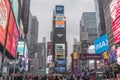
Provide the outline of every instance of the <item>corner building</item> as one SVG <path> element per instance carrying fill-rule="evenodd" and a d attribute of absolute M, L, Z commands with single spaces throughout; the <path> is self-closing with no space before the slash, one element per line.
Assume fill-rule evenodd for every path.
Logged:
<path fill-rule="evenodd" d="M 52 33 L 53 31 L 52 37 L 53 35 L 53 59 L 54 65 L 53 69 L 54 73 L 65 73 L 66 71 L 66 58 L 67 54 L 66 41 L 66 19 L 64 15 L 64 6 L 62 5 L 56 5 L 53 15 L 53 29 Z"/>

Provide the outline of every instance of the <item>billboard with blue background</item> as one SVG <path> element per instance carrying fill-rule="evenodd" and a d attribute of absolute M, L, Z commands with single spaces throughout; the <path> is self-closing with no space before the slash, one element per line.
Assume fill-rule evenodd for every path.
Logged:
<path fill-rule="evenodd" d="M 94 39 L 95 52 L 96 54 L 100 54 L 105 51 L 108 50 L 108 37 L 105 33 L 104 35 L 99 38 L 98 37 L 95 41 Z"/>
<path fill-rule="evenodd" d="M 55 67 L 54 70 L 56 72 L 66 72 L 66 67 Z"/>
<path fill-rule="evenodd" d="M 66 61 L 64 60 L 56 60 L 56 64 L 61 65 L 66 65 Z"/>
<path fill-rule="evenodd" d="M 56 5 L 56 16 L 63 16 L 64 14 L 64 6 L 62 5 Z"/>

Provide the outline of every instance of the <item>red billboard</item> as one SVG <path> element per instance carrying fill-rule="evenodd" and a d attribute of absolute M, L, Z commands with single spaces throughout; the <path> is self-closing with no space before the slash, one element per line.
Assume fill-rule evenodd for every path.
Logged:
<path fill-rule="evenodd" d="M 48 42 L 47 45 L 47 56 L 52 55 L 53 47 L 53 43 L 52 42 Z"/>
<path fill-rule="evenodd" d="M 10 7 L 9 1 L 7 0 L 0 0 L 0 44 L 4 45 L 5 38 L 6 28 L 8 23 L 8 19 Z"/>
<path fill-rule="evenodd" d="M 14 39 L 12 39 L 11 52 L 10 52 L 13 57 L 16 57 L 17 55 L 17 44 L 19 36 L 19 34 L 16 24 L 14 22 L 14 27 L 13 31 L 14 29 L 13 33 L 13 37 L 12 38 Z"/>
<path fill-rule="evenodd" d="M 11 11 L 9 19 L 8 28 L 7 41 L 6 45 L 6 49 L 10 52 L 11 50 L 12 40 L 14 27 L 14 23 L 15 23 L 12 11 Z"/>
<path fill-rule="evenodd" d="M 119 19 L 120 15 L 120 7 L 119 3 L 120 5 L 120 0 L 112 0 L 111 4 L 110 5 L 110 9 L 112 22 L 112 27 L 114 38 L 114 42 L 116 45 L 119 41 L 120 43 L 120 17 Z"/>

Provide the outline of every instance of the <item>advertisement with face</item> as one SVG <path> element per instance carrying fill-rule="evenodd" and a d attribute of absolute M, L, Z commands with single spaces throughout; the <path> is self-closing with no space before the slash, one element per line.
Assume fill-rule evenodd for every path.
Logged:
<path fill-rule="evenodd" d="M 8 17 L 10 9 L 10 5 L 8 0 L 0 0 L 0 5 L 1 3 L 0 8 L 0 44 L 4 45 L 5 37 L 6 29 L 8 22 Z"/>
<path fill-rule="evenodd" d="M 61 59 L 65 59 L 65 44 L 55 44 L 55 59 L 59 59 L 57 60 Z"/>
<path fill-rule="evenodd" d="M 117 60 L 116 52 L 115 45 L 113 45 L 110 49 L 108 53 L 109 53 L 109 62 L 112 63 L 116 62 Z"/>

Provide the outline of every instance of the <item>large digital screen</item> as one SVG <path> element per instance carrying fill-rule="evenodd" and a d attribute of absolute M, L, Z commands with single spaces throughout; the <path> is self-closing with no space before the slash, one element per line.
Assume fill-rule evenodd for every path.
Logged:
<path fill-rule="evenodd" d="M 18 24 L 19 20 L 18 16 L 19 14 L 19 7 L 18 0 L 10 0 L 12 7 L 13 12 L 15 19 L 18 29 L 19 29 L 19 22 Z"/>
<path fill-rule="evenodd" d="M 95 51 L 96 54 L 101 54 L 103 52 L 108 50 L 108 38 L 106 34 L 104 34 L 104 35 L 94 41 Z"/>
<path fill-rule="evenodd" d="M 10 5 L 8 0 L 0 0 L 0 5 L 1 3 L 0 8 L 0 44 L 4 45 L 5 37 L 6 29 L 8 22 L 8 17 L 10 9 Z"/>
<path fill-rule="evenodd" d="M 52 55 L 53 49 L 52 51 L 53 47 L 53 43 L 52 42 L 48 42 L 47 45 L 47 56 Z"/>
<path fill-rule="evenodd" d="M 24 51 L 24 42 L 23 41 L 19 41 L 18 43 L 18 47 L 17 50 L 19 53 L 19 55 L 23 55 Z"/>
<path fill-rule="evenodd" d="M 65 44 L 55 44 L 55 59 L 59 59 L 57 60 L 61 59 L 65 59 Z"/>
<path fill-rule="evenodd" d="M 63 16 L 64 14 L 64 6 L 62 5 L 56 5 L 56 16 Z"/>
<path fill-rule="evenodd" d="M 55 27 L 58 28 L 64 28 L 65 24 L 65 21 L 64 20 L 58 21 L 60 20 L 56 20 L 55 23 Z"/>
<path fill-rule="evenodd" d="M 54 70 L 56 72 L 65 72 L 66 71 L 66 67 L 55 67 Z"/>
<path fill-rule="evenodd" d="M 16 24 L 14 23 L 13 35 L 12 39 L 13 37 L 11 47 L 11 55 L 14 57 L 18 56 L 17 55 L 17 47 L 19 36 L 19 34 Z"/>
<path fill-rule="evenodd" d="M 119 47 L 115 50 L 117 51 L 116 56 L 117 54 L 117 62 L 120 66 L 120 47 Z"/>
<path fill-rule="evenodd" d="M 115 45 L 113 45 L 110 49 L 108 53 L 109 55 L 109 62 L 112 63 L 116 62 L 117 60 L 116 52 Z"/>
<path fill-rule="evenodd" d="M 66 60 L 56 60 L 56 65 L 61 65 L 65 66 L 66 64 Z"/>
<path fill-rule="evenodd" d="M 9 19 L 8 28 L 7 41 L 6 45 L 6 49 L 11 53 L 11 48 L 13 36 L 14 32 L 13 34 L 14 26 L 14 22 L 15 24 L 14 18 L 12 12 L 13 11 L 11 11 Z"/>
<path fill-rule="evenodd" d="M 112 0 L 111 4 L 110 5 L 110 10 L 112 22 L 112 27 L 114 38 L 114 42 L 116 45 L 119 41 L 120 43 L 120 31 L 119 33 L 120 29 L 120 17 L 119 19 L 120 15 L 120 8 L 119 3 L 120 5 L 120 0 Z"/>

